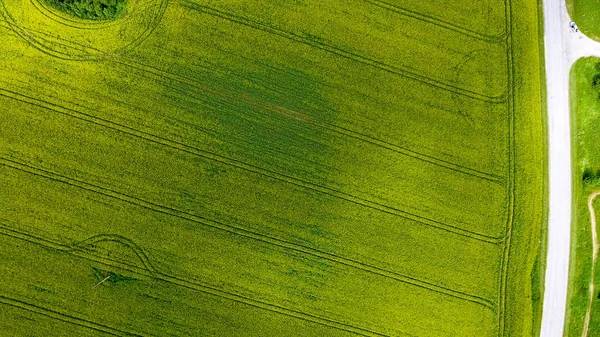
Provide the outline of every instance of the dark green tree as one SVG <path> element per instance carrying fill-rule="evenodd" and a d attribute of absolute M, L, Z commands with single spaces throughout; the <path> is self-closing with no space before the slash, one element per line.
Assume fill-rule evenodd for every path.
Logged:
<path fill-rule="evenodd" d="M 125 12 L 126 0 L 46 0 L 51 6 L 71 15 L 82 19 L 95 20 L 111 20 L 120 17 Z"/>

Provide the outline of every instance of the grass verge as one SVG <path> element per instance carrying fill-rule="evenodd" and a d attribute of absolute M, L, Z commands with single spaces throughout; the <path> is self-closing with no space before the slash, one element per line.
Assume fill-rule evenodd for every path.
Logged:
<path fill-rule="evenodd" d="M 579 28 L 584 34 L 593 39 L 600 41 L 600 8 L 598 5 L 598 1 L 594 0 L 566 0 L 567 8 L 569 14 L 572 20 L 576 22 Z"/>
<path fill-rule="evenodd" d="M 570 78 L 571 104 L 572 153 L 573 167 L 573 206 L 571 256 L 568 301 L 565 333 L 569 336 L 582 336 L 586 313 L 589 303 L 589 285 L 591 280 L 592 254 L 592 244 L 590 222 L 590 216 L 587 206 L 587 200 L 590 194 L 599 189 L 600 185 L 596 182 L 584 179 L 584 173 L 597 168 L 600 164 L 600 106 L 598 95 L 592 85 L 593 78 L 598 72 L 597 65 L 600 61 L 598 58 L 585 58 L 577 61 L 571 70 Z M 589 329 L 588 336 L 595 336 L 600 334 L 600 313 L 598 304 L 592 302 L 592 312 Z M 596 290 L 598 286 L 598 276 L 596 275 Z M 595 203 L 596 212 L 598 212 L 598 203 Z"/>

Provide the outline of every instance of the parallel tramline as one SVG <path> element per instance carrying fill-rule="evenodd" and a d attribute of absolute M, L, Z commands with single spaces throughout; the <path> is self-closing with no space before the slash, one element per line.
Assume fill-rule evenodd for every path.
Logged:
<path fill-rule="evenodd" d="M 515 205 L 526 204 L 516 185 L 525 164 L 517 161 L 516 136 L 527 126 L 514 125 L 524 101 L 536 99 L 521 91 L 520 68 L 515 65 L 513 4 L 504 0 L 504 32 L 477 30 L 446 19 L 379 0 L 356 1 L 397 17 L 404 17 L 443 31 L 444 47 L 431 47 L 432 59 L 457 61 L 455 75 L 429 73 L 410 58 L 385 59 L 368 53 L 360 43 L 345 45 L 334 25 L 325 37 L 288 19 L 295 11 L 281 7 L 272 18 L 251 2 L 232 5 L 195 0 L 149 1 L 147 18 L 130 13 L 131 27 L 139 36 L 122 45 L 116 40 L 84 42 L 88 32 L 73 38 L 24 23 L 11 14 L 13 0 L 1 0 L 0 32 L 6 39 L 8 69 L 0 82 L 0 106 L 6 110 L 0 124 L 0 179 L 11 195 L 0 202 L 0 238 L 12 246 L 42 247 L 43 261 L 56 261 L 57 268 L 72 268 L 73 280 L 65 280 L 65 287 L 78 287 L 90 266 L 124 273 L 134 282 L 99 286 L 101 302 L 121 293 L 132 315 L 143 315 L 139 304 L 158 305 L 152 298 L 178 303 L 199 317 L 214 309 L 216 316 L 200 323 L 188 322 L 174 311 L 162 313 L 165 320 L 177 320 L 173 332 L 190 334 L 197 329 L 235 329 L 236 324 L 270 334 L 297 326 L 308 334 L 380 336 L 438 334 L 510 335 L 516 321 L 507 292 L 528 276 L 518 266 L 526 238 L 513 242 L 515 220 Z M 153 326 L 170 331 L 160 320 L 143 327 L 134 321 L 121 328 L 127 315 L 112 318 L 108 312 L 92 319 L 93 307 L 75 315 L 76 303 L 54 308 L 49 296 L 38 303 L 21 301 L 26 291 L 17 284 L 0 293 L 0 303 L 108 334 L 143 335 Z M 502 49 L 506 67 L 482 90 L 477 81 L 465 82 L 465 71 L 503 63 L 493 58 Z M 483 52 L 470 50 L 482 45 L 452 46 L 453 33 L 487 46 Z M 103 254 L 111 251 L 111 244 L 130 252 L 120 258 Z M 54 67 L 55 73 L 47 77 L 31 67 Z M 420 28 L 399 25 L 411 31 L 404 39 L 423 34 Z M 85 82 L 68 82 L 75 73 L 86 73 Z M 39 9 L 55 26 L 66 23 Z M 536 223 L 516 233 L 529 237 Z M 76 20 L 66 25 L 75 32 L 82 27 Z M 48 273 L 50 265 L 30 275 Z M 261 40 L 266 48 L 249 48 Z M 65 210 L 54 210 L 52 205 L 65 205 Z M 299 55 L 313 61 L 305 66 Z M 225 327 L 227 317 L 237 323 Z M 426 310 L 438 310 L 432 319 Z M 239 45 L 229 44 L 244 35 Z M 79 262 L 68 265 L 68 256 Z"/>
<path fill-rule="evenodd" d="M 467 95 L 469 94 L 467 93 L 466 93 Z M 404 75 L 406 75 L 405 73 Z M 429 82 L 428 81 L 428 83 L 429 83 Z"/>

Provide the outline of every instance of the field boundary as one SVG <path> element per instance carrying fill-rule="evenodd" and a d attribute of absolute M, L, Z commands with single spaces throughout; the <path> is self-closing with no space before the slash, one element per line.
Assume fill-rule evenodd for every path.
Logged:
<path fill-rule="evenodd" d="M 508 151 L 508 184 L 507 188 L 508 200 L 506 233 L 504 245 L 504 253 L 501 260 L 502 268 L 499 293 L 498 298 L 498 336 L 504 336 L 506 327 L 506 308 L 507 292 L 508 272 L 514 222 L 514 210 L 516 182 L 515 145 L 514 117 L 516 108 L 514 94 L 514 75 L 515 71 L 514 67 L 513 40 L 513 17 L 511 0 L 504 0 L 505 7 L 506 29 L 507 36 L 506 43 L 506 57 L 508 76 L 507 86 L 508 90 L 507 115 Z"/>

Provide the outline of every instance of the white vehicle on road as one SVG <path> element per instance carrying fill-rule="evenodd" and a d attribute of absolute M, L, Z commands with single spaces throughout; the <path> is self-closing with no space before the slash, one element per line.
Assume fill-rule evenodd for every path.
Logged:
<path fill-rule="evenodd" d="M 572 32 L 579 32 L 578 27 L 574 21 L 571 21 L 569 25 L 571 29 Z"/>

